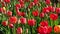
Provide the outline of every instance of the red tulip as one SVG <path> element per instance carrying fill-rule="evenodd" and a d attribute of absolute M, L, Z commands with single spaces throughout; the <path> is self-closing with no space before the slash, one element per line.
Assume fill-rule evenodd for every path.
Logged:
<path fill-rule="evenodd" d="M 17 10 L 17 15 L 20 16 L 21 16 L 22 12 L 18 11 Z"/>
<path fill-rule="evenodd" d="M 9 24 L 9 28 L 13 28 L 15 26 L 13 24 Z"/>
<path fill-rule="evenodd" d="M 17 30 L 17 34 L 22 34 L 22 30 L 23 31 L 21 27 L 18 27 Z"/>
<path fill-rule="evenodd" d="M 34 0 L 34 3 L 37 4 L 38 2 L 38 0 Z"/>
<path fill-rule="evenodd" d="M 36 21 L 33 19 L 29 19 L 28 22 L 29 27 L 30 26 L 34 26 Z"/>
<path fill-rule="evenodd" d="M 21 7 L 24 7 L 24 1 L 21 1 L 20 3 Z"/>
<path fill-rule="evenodd" d="M 48 7 L 45 7 L 45 9 L 44 7 L 42 11 L 45 13 L 49 13 L 50 12 Z"/>
<path fill-rule="evenodd" d="M 50 14 L 50 19 L 55 20 L 59 19 L 58 18 L 58 15 L 56 14 Z"/>
<path fill-rule="evenodd" d="M 17 22 L 17 18 L 14 16 L 13 16 L 9 18 L 9 22 L 13 24 L 15 24 Z"/>
<path fill-rule="evenodd" d="M 60 13 L 60 8 L 56 8 L 56 13 L 60 14 L 58 13 Z"/>
<path fill-rule="evenodd" d="M 20 16 L 25 16 L 25 12 L 23 12 L 17 11 L 17 15 Z"/>
<path fill-rule="evenodd" d="M 6 5 L 5 2 L 1 2 L 2 7 L 4 7 Z"/>
<path fill-rule="evenodd" d="M 44 21 L 40 22 L 40 25 L 43 26 L 48 26 L 48 21 Z"/>
<path fill-rule="evenodd" d="M 20 19 L 21 24 L 26 24 L 26 18 L 23 17 L 21 18 Z"/>
<path fill-rule="evenodd" d="M 8 16 L 12 16 L 12 12 L 10 11 L 8 11 L 7 14 Z"/>
<path fill-rule="evenodd" d="M 21 12 L 21 16 L 25 16 L 25 12 Z"/>
<path fill-rule="evenodd" d="M 0 12 L 4 11 L 3 10 L 3 8 L 0 8 Z"/>
<path fill-rule="evenodd" d="M 36 4 L 33 2 L 31 2 L 28 7 L 31 8 Z"/>
<path fill-rule="evenodd" d="M 48 7 L 51 12 L 54 12 L 55 11 L 55 7 L 49 6 Z"/>
<path fill-rule="evenodd" d="M 48 27 L 48 33 L 51 33 L 52 29 L 52 27 Z"/>
<path fill-rule="evenodd" d="M 38 26 L 37 32 L 41 34 L 47 34 L 48 30 L 48 29 L 45 25 L 45 27 L 40 26 L 39 28 Z"/>
<path fill-rule="evenodd" d="M 37 32 L 41 34 L 50 34 L 52 30 L 53 29 L 49 27 L 49 28 L 46 26 L 42 27 L 44 26 L 41 26 L 37 28 Z"/>
<path fill-rule="evenodd" d="M 9 3 L 10 3 L 10 0 L 4 0 L 4 2 Z"/>
<path fill-rule="evenodd" d="M 46 4 L 50 4 L 50 0 L 46 0 Z"/>
<path fill-rule="evenodd" d="M 32 12 L 33 16 L 38 16 L 39 15 L 39 11 L 37 10 L 36 10 Z"/>
<path fill-rule="evenodd" d="M 9 24 L 5 21 L 3 21 L 2 24 L 3 26 L 7 26 Z"/>
<path fill-rule="evenodd" d="M 42 18 L 44 17 L 44 13 L 42 11 L 42 14 L 41 12 L 39 16 Z"/>
<path fill-rule="evenodd" d="M 21 8 L 21 4 L 16 4 L 16 6 L 15 4 L 16 8 Z"/>

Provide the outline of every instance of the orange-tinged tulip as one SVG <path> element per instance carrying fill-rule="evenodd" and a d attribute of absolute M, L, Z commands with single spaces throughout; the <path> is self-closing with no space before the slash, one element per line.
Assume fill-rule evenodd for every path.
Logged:
<path fill-rule="evenodd" d="M 58 25 L 54 27 L 54 31 L 55 33 L 59 33 L 60 31 L 60 25 Z"/>

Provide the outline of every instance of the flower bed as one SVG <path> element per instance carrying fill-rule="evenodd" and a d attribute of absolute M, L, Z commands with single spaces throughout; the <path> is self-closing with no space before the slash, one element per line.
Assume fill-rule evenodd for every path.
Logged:
<path fill-rule="evenodd" d="M 42 0 L 44 1 L 40 0 L 0 0 L 0 33 L 3 34 L 60 34 L 60 2 L 59 4 L 60 1 L 59 0 L 55 1 L 57 0 L 54 0 L 54 2 L 50 0 Z"/>

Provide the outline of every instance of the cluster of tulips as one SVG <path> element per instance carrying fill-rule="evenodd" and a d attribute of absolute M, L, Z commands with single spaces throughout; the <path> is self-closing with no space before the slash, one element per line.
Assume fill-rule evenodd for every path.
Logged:
<path fill-rule="evenodd" d="M 56 4 L 54 4 L 51 2 L 51 0 L 0 0 L 0 31 L 2 31 L 3 34 L 60 34 L 60 21 L 59 20 L 60 20 L 60 9 L 59 6 L 56 6 Z M 53 5 L 52 5 L 53 4 Z M 58 5 L 59 5 L 59 4 Z M 54 6 L 53 6 L 54 5 Z"/>

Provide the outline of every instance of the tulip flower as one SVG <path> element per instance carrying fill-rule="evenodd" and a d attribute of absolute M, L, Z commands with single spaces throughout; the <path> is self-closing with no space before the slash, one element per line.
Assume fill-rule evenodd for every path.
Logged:
<path fill-rule="evenodd" d="M 39 15 L 39 11 L 37 10 L 36 10 L 32 12 L 33 16 L 38 16 Z"/>
<path fill-rule="evenodd" d="M 47 13 L 51 12 L 50 11 L 48 7 L 44 7 L 42 10 L 42 12 Z"/>
<path fill-rule="evenodd" d="M 10 27 L 8 28 L 13 28 L 15 26 L 12 24 L 7 25 Z"/>
<path fill-rule="evenodd" d="M 30 26 L 34 26 L 36 21 L 33 19 L 29 19 L 28 22 L 29 27 Z"/>
<path fill-rule="evenodd" d="M 60 25 L 56 25 L 55 27 L 54 25 L 54 31 L 55 33 L 59 33 L 60 31 Z"/>
<path fill-rule="evenodd" d="M 9 18 L 9 22 L 13 24 L 16 24 L 17 20 L 18 19 L 14 16 L 13 16 Z"/>
<path fill-rule="evenodd" d="M 40 18 L 43 18 L 44 17 L 44 13 L 43 12 L 39 14 Z"/>
<path fill-rule="evenodd" d="M 60 8 L 56 8 L 56 13 L 59 14 L 60 12 Z"/>
<path fill-rule="evenodd" d="M 37 32 L 41 34 L 50 34 L 52 30 L 52 28 L 48 28 L 47 26 L 42 27 L 44 26 L 41 26 L 37 28 Z"/>
<path fill-rule="evenodd" d="M 57 20 L 58 19 L 58 15 L 56 14 L 50 14 L 50 19 L 53 20 Z"/>
<path fill-rule="evenodd" d="M 44 21 L 40 22 L 40 25 L 43 26 L 48 26 L 48 21 Z"/>
<path fill-rule="evenodd" d="M 23 31 L 21 27 L 18 27 L 16 31 L 17 33 L 18 34 L 22 34 Z"/>
<path fill-rule="evenodd" d="M 46 2 L 45 0 L 46 4 L 50 4 L 50 0 L 46 0 Z"/>
<path fill-rule="evenodd" d="M 8 25 L 7 21 L 3 21 L 2 24 L 3 26 L 7 26 Z"/>
<path fill-rule="evenodd" d="M 26 24 L 26 18 L 23 17 L 21 18 L 20 19 L 21 24 Z"/>
<path fill-rule="evenodd" d="M 0 12 L 4 11 L 3 10 L 3 8 L 0 8 Z"/>
<path fill-rule="evenodd" d="M 12 12 L 10 11 L 8 11 L 7 14 L 7 16 L 12 16 Z"/>
<path fill-rule="evenodd" d="M 15 5 L 17 9 L 17 7 L 20 8 L 21 8 L 21 4 L 17 4 Z"/>
<path fill-rule="evenodd" d="M 9 3 L 10 3 L 10 0 L 4 0 L 4 2 Z"/>

